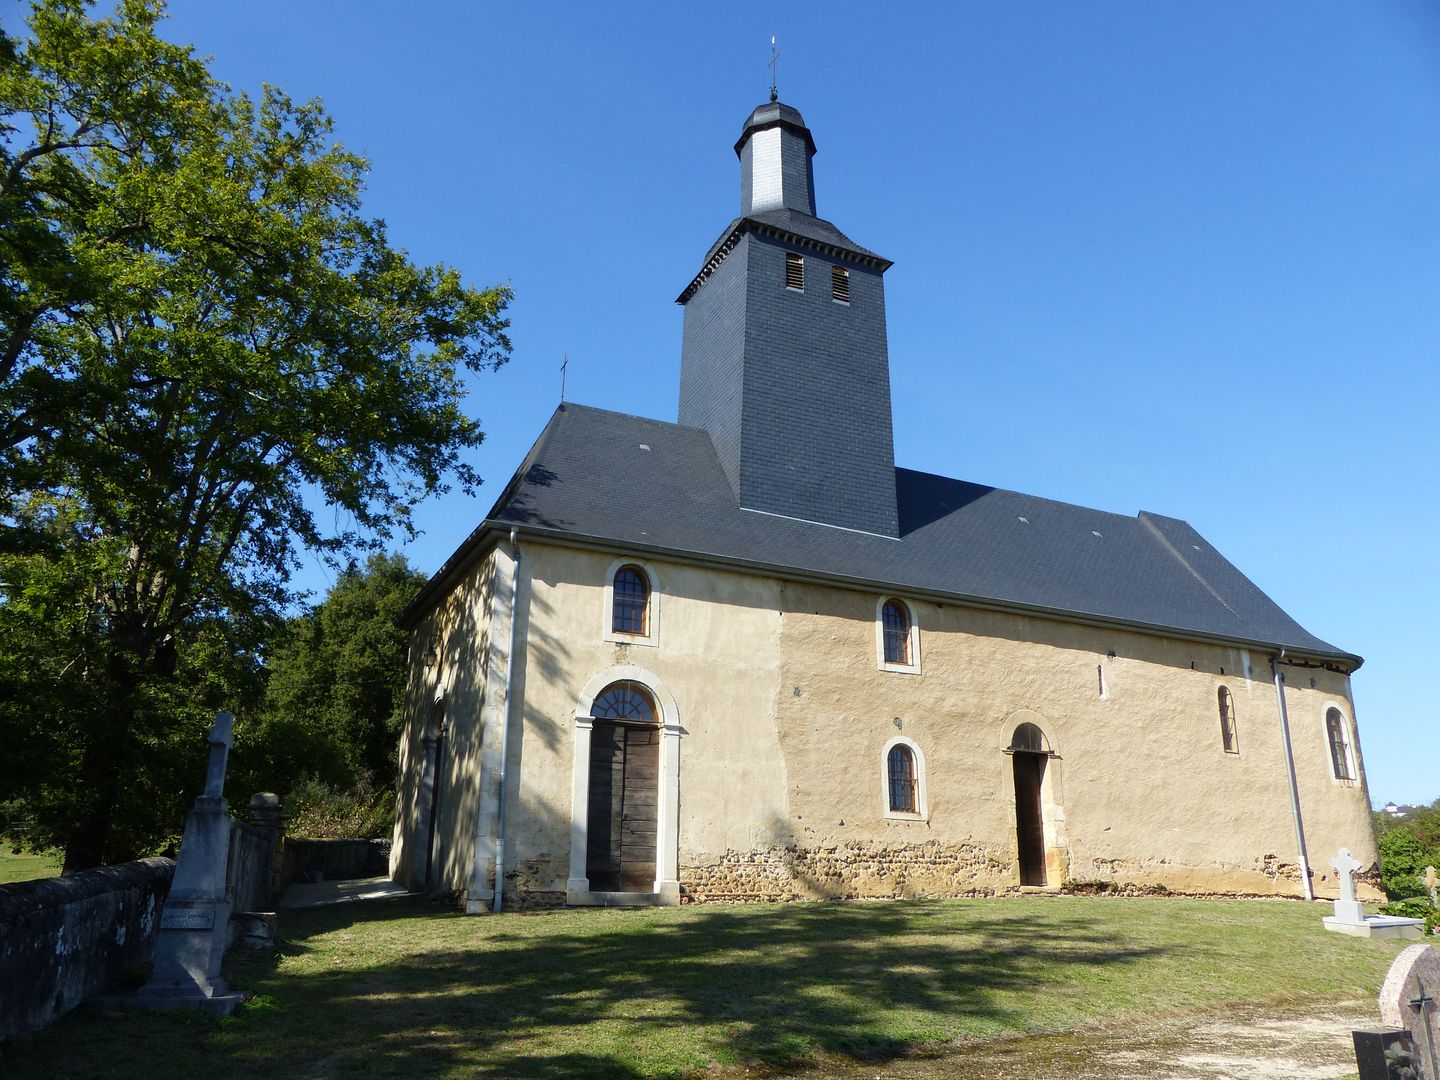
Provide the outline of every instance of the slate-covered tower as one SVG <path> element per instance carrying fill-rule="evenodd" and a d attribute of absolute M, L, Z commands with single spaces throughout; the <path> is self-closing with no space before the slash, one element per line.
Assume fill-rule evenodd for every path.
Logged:
<path fill-rule="evenodd" d="M 858 245 L 816 214 L 812 160 L 816 144 L 797 109 L 774 100 L 753 110 L 735 147 L 741 163 L 741 212 L 710 250 L 700 271 L 677 300 L 685 307 L 679 423 L 707 429 L 742 508 L 890 536 L 898 533 L 883 277 L 891 263 Z"/>

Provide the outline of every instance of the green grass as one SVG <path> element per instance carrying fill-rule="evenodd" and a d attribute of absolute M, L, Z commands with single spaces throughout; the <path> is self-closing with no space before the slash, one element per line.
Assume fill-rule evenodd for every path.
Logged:
<path fill-rule="evenodd" d="M 699 1074 L 712 1062 L 794 1062 L 816 1054 L 888 1059 L 925 1043 L 1069 1030 L 1092 1021 L 1136 1015 L 1187 1014 L 1261 1000 L 1286 1008 L 1374 994 L 1398 946 L 1324 932 L 1321 905 L 1278 902 L 1054 897 L 997 900 L 691 907 L 632 911 L 581 910 L 466 918 L 417 900 L 283 914 L 279 953 L 232 952 L 225 971 L 231 983 L 260 995 L 233 1019 L 80 1012 L 6 1051 L 0 1070 L 8 1077 L 130 1078 L 379 1077 L 629 1078 Z"/>
<path fill-rule="evenodd" d="M 27 853 L 17 855 L 5 850 L 0 852 L 0 884 L 5 884 L 55 876 L 59 874 L 61 861 L 58 853 L 37 854 Z"/>

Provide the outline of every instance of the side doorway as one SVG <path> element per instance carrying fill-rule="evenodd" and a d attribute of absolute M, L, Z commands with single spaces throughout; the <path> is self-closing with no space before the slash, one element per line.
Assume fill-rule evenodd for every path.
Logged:
<path fill-rule="evenodd" d="M 1046 868 L 1046 843 L 1042 795 L 1043 784 L 1049 755 L 1043 733 L 1035 724 L 1023 723 L 1016 728 L 1006 752 L 1011 755 L 1014 779 L 1016 834 L 1020 882 L 1021 886 L 1044 886 L 1048 884 Z"/>
<path fill-rule="evenodd" d="M 652 893 L 657 876 L 657 844 L 661 732 L 655 703 L 643 686 L 621 681 L 605 688 L 592 705 L 586 840 L 586 873 L 591 891 Z"/>

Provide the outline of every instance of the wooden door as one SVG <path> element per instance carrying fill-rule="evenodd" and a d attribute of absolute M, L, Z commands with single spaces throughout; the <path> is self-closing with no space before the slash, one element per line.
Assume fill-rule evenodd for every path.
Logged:
<path fill-rule="evenodd" d="M 587 837 L 587 875 L 592 891 L 651 891 L 655 878 L 660 730 L 649 726 L 622 725 L 597 721 L 592 729 Z"/>
<path fill-rule="evenodd" d="M 1045 845 L 1041 798 L 1041 787 L 1046 759 L 1045 755 L 1025 752 L 1015 752 L 1013 756 L 1016 803 L 1016 821 L 1021 885 L 1046 885 Z"/>

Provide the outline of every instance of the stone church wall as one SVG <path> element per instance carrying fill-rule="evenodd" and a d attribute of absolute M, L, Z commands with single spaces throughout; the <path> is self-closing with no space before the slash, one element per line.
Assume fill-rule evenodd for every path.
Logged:
<path fill-rule="evenodd" d="M 1297 895 L 1301 893 L 1278 713 L 1268 654 L 927 601 L 910 601 L 921 632 L 919 673 L 879 670 L 876 619 L 881 594 L 642 559 L 657 577 L 654 645 L 609 641 L 604 584 L 619 555 L 522 541 L 522 639 L 513 688 L 524 704 L 524 724 L 512 734 L 506 892 L 512 904 L 563 900 L 570 868 L 575 712 L 581 688 L 611 668 L 638 666 L 673 694 L 680 726 L 679 879 L 689 899 L 994 895 L 1019 890 L 1011 734 L 1022 721 L 1038 725 L 1051 748 L 1042 785 L 1048 888 L 1159 890 L 1205 895 Z M 1363 779 L 1347 782 L 1332 779 L 1324 722 L 1325 708 L 1335 705 L 1354 724 L 1346 676 L 1318 668 L 1287 667 L 1287 703 L 1316 893 L 1335 895 L 1327 861 L 1342 844 L 1366 864 L 1377 859 Z M 917 818 L 886 816 L 884 746 L 896 736 L 911 740 L 923 755 L 926 804 Z M 451 634 L 504 632 L 504 620 L 487 618 L 485 567 L 436 616 Z M 1224 752 L 1216 693 L 1223 684 L 1232 694 L 1241 752 Z M 467 676 L 446 670 L 448 700 L 459 706 Z M 479 638 L 461 648 L 468 658 L 488 654 Z M 474 821 L 461 813 L 455 826 L 464 832 Z"/>

